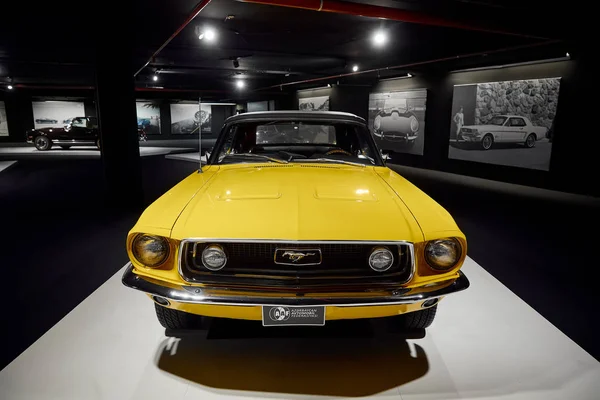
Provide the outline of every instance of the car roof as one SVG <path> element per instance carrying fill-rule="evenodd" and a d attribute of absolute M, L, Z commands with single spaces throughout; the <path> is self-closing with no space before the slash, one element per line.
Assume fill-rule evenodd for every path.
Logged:
<path fill-rule="evenodd" d="M 365 119 L 354 114 L 344 112 L 324 111 L 306 111 L 290 110 L 288 111 L 267 111 L 251 112 L 240 114 L 227 118 L 225 123 L 241 122 L 267 120 L 301 120 L 324 121 L 335 121 L 354 122 L 363 124 L 365 123 Z"/>

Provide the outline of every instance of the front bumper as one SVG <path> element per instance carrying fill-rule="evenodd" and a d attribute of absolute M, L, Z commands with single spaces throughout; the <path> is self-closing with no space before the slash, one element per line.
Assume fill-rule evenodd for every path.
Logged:
<path fill-rule="evenodd" d="M 257 290 L 202 286 L 175 285 L 135 274 L 133 266 L 129 263 L 123 276 L 122 281 L 125 286 L 144 292 L 152 296 L 157 296 L 179 304 L 185 304 L 250 307 L 267 305 L 304 306 L 358 307 L 381 306 L 408 305 L 421 304 L 427 300 L 438 299 L 447 295 L 467 289 L 470 284 L 465 275 L 459 271 L 457 278 L 433 284 L 413 288 L 373 289 L 358 291 L 350 291 L 303 293 L 299 295 L 292 292 L 276 292 L 264 290 Z"/>

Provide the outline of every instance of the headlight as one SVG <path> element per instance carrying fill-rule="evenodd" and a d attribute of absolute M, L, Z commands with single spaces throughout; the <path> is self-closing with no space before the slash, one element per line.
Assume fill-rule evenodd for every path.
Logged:
<path fill-rule="evenodd" d="M 379 272 L 384 272 L 388 270 L 392 266 L 394 262 L 394 258 L 393 253 L 388 249 L 383 247 L 379 247 L 374 249 L 369 257 L 369 265 L 374 271 Z"/>
<path fill-rule="evenodd" d="M 222 247 L 218 245 L 209 245 L 203 250 L 202 255 L 202 262 L 204 266 L 208 269 L 212 271 L 217 271 L 223 268 L 227 261 L 227 257 Z"/>
<path fill-rule="evenodd" d="M 168 258 L 169 252 L 169 246 L 168 242 L 165 238 L 158 236 L 143 234 L 138 236 L 133 240 L 132 252 L 136 260 L 145 266 L 150 267 L 157 267 L 163 263 Z"/>
<path fill-rule="evenodd" d="M 450 238 L 446 239 L 441 239 L 430 241 L 425 248 L 425 258 L 427 262 L 433 269 L 440 270 L 448 270 L 455 266 L 461 256 L 462 249 L 460 244 L 455 238 Z"/>
<path fill-rule="evenodd" d="M 379 115 L 375 117 L 374 122 L 374 128 L 375 130 L 379 130 L 381 126 L 381 115 L 380 117 Z"/>
<path fill-rule="evenodd" d="M 411 131 L 413 134 L 419 131 L 419 123 L 417 118 L 414 115 L 410 117 L 410 127 Z"/>

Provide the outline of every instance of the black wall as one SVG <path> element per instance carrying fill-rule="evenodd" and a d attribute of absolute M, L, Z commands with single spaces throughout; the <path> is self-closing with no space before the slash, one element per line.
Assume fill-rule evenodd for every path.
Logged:
<path fill-rule="evenodd" d="M 428 94 L 425 121 L 425 143 L 423 156 L 402 153 L 394 155 L 394 163 L 532 186 L 600 196 L 600 179 L 592 178 L 599 169 L 596 149 L 600 148 L 600 135 L 595 134 L 593 103 L 584 95 L 593 89 L 589 86 L 594 82 L 591 60 L 581 57 L 576 60 L 552 62 L 450 73 L 419 74 L 413 77 L 380 81 L 372 87 L 334 85 L 330 88 L 297 91 L 294 108 L 298 108 L 298 98 L 330 95 L 330 110 L 350 112 L 367 119 L 369 93 L 417 89 L 428 89 Z M 561 83 L 549 172 L 507 166 L 479 163 L 448 158 L 448 149 L 452 126 L 451 120 L 456 111 L 452 109 L 454 86 L 488 82 L 544 78 L 561 77 Z M 475 117 L 469 114 L 474 108 L 474 104 L 465 104 L 465 123 Z M 472 90 L 473 86 L 465 86 L 463 90 Z M 474 96 L 469 95 L 470 100 L 474 102 Z"/>

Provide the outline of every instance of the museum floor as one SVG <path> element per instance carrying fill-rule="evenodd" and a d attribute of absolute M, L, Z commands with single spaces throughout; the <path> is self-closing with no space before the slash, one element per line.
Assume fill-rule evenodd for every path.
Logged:
<path fill-rule="evenodd" d="M 0 373 L 2 399 L 193 399 L 300 398 L 308 395 L 329 398 L 333 396 L 368 397 L 404 400 L 415 399 L 596 399 L 600 389 L 600 364 L 469 258 L 463 268 L 473 284 L 468 291 L 446 298 L 440 305 L 437 319 L 423 338 L 407 338 L 388 329 L 383 320 L 361 321 L 338 321 L 319 328 L 263 328 L 259 322 L 233 321 L 215 321 L 207 332 L 195 334 L 173 332 L 168 338 L 156 321 L 151 301 L 146 296 L 121 286 L 119 271 Z"/>
<path fill-rule="evenodd" d="M 3 313 L 8 327 L 1 331 L 0 366 L 11 364 L 0 373 L 1 398 L 92 398 L 88 391 L 95 390 L 100 398 L 159 398 L 169 389 L 169 398 L 216 398 L 222 395 L 256 397 L 281 397 L 283 393 L 362 396 L 375 394 L 406 398 L 587 398 L 584 393 L 598 393 L 599 369 L 600 347 L 593 327 L 600 302 L 595 294 L 595 282 L 585 279 L 585 267 L 594 265 L 587 255 L 596 247 L 593 237 L 586 237 L 580 227 L 599 223 L 599 200 L 401 167 L 402 173 L 447 208 L 469 238 L 469 255 L 475 260 L 464 267 L 473 285 L 467 292 L 446 299 L 440 307 L 439 317 L 424 338 L 407 340 L 381 330 L 381 321 L 332 325 L 325 331 L 300 338 L 301 330 L 278 334 L 276 342 L 260 336 L 273 334 L 253 326 L 217 321 L 207 336 L 166 340 L 147 297 L 121 287 L 117 271 L 125 264 L 124 237 L 140 212 L 119 212 L 105 208 L 102 199 L 102 171 L 98 158 L 73 161 L 23 159 L 0 172 L 0 215 L 8 242 L 2 258 L 5 282 L 11 282 L 5 295 L 12 300 Z M 145 190 L 148 203 L 195 169 L 195 163 L 152 156 L 142 158 Z M 356 376 L 341 383 L 323 368 L 305 368 L 317 352 L 323 352 L 322 365 L 345 369 L 346 376 Z M 284 366 L 279 360 L 298 355 L 299 364 Z M 316 352 L 300 352 L 301 346 L 308 346 Z M 368 373 L 371 379 L 360 379 L 359 373 Z M 276 379 L 259 379 L 271 373 Z"/>

